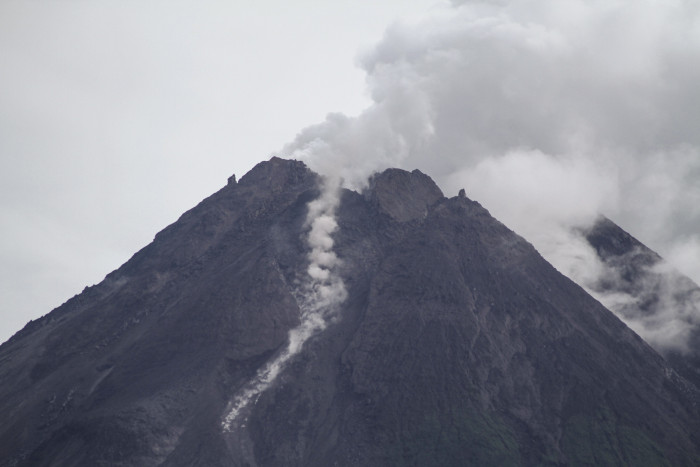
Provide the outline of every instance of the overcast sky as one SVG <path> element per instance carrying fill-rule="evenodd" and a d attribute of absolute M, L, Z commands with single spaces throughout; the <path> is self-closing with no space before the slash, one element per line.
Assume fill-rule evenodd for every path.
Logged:
<path fill-rule="evenodd" d="M 232 172 L 240 176 L 273 153 L 303 159 L 319 171 L 341 171 L 348 183 L 359 187 L 371 171 L 390 166 L 418 168 L 434 177 L 449 197 L 461 187 L 553 259 L 562 253 L 551 234 L 559 226 L 585 224 L 603 211 L 697 280 L 700 276 L 700 131 L 700 15 L 697 2 L 678 0 L 651 1 L 545 0 L 440 2 L 432 0 L 366 2 L 348 1 L 212 1 L 4 1 L 0 3 L 0 210 L 0 341 L 114 270 L 187 209 L 225 184 Z"/>
<path fill-rule="evenodd" d="M 365 93 L 364 72 L 356 66 L 356 55 L 380 39 L 387 25 L 399 18 L 419 17 L 436 2 L 429 0 L 403 0 L 375 2 L 304 0 L 291 3 L 273 0 L 243 1 L 119 1 L 89 0 L 45 1 L 3 0 L 0 4 L 0 216 L 0 342 L 22 327 L 29 319 L 38 318 L 115 269 L 186 210 L 224 185 L 231 174 L 241 175 L 292 139 L 301 128 L 322 120 L 330 110 L 356 115 L 371 102 Z"/>

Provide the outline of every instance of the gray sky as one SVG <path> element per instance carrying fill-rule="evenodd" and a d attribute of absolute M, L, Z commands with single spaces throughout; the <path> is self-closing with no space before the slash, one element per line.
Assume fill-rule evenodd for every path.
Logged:
<path fill-rule="evenodd" d="M 240 175 L 272 153 L 303 159 L 320 172 L 340 172 L 351 186 L 361 186 L 369 172 L 391 166 L 418 168 L 434 177 L 449 197 L 462 187 L 500 219 L 527 238 L 563 271 L 582 253 L 568 246 L 567 228 L 588 223 L 601 210 L 697 280 L 700 276 L 700 131 L 700 15 L 698 2 L 678 0 L 583 0 L 457 1 L 452 5 L 434 1 L 336 2 L 259 2 L 99 1 L 30 2 L 7 0 L 0 4 L 0 127 L 2 233 L 0 272 L 0 340 L 115 269 L 183 212 L 223 185 L 231 172 Z"/>
<path fill-rule="evenodd" d="M 278 1 L 115 1 L 93 0 L 41 1 L 5 0 L 0 3 L 0 216 L 0 341 L 6 340 L 29 320 L 44 314 L 118 267 L 183 212 L 224 185 L 232 172 L 240 176 L 293 138 L 301 128 L 324 119 L 329 110 L 357 114 L 371 102 L 365 94 L 364 73 L 355 64 L 355 55 L 380 39 L 386 26 L 399 17 L 420 16 L 436 2 L 427 0 L 373 2 L 305 0 L 293 3 Z"/>

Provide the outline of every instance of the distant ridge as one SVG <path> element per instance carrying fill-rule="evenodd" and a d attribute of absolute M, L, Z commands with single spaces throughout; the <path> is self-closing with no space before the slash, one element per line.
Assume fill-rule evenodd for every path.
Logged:
<path fill-rule="evenodd" d="M 649 329 L 652 338 L 654 333 L 670 333 L 678 338 L 665 337 L 663 341 L 651 342 L 666 358 L 679 373 L 700 388 L 700 287 L 690 279 L 671 267 L 656 253 L 607 218 L 601 217 L 592 228 L 585 232 L 585 237 L 607 269 L 607 275 L 590 286 L 596 294 L 604 297 L 615 293 L 619 298 L 609 306 L 622 318 L 631 322 L 637 322 Z"/>

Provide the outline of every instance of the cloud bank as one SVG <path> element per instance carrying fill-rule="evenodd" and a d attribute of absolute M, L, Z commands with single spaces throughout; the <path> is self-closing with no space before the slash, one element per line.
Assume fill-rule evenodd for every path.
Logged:
<path fill-rule="evenodd" d="M 394 166 L 430 173 L 449 195 L 463 187 L 501 220 L 532 242 L 555 266 L 581 282 L 601 274 L 601 265 L 588 260 L 593 254 L 574 230 L 591 224 L 602 211 L 697 281 L 700 281 L 700 134 L 697 130 L 700 114 L 700 3 L 685 1 L 522 0 L 504 1 L 456 1 L 418 22 L 393 24 L 376 46 L 360 55 L 358 62 L 364 71 L 372 104 L 356 118 L 332 113 L 322 123 L 305 129 L 279 154 L 304 160 L 316 170 L 344 178 L 348 187 L 361 188 L 371 172 Z"/>

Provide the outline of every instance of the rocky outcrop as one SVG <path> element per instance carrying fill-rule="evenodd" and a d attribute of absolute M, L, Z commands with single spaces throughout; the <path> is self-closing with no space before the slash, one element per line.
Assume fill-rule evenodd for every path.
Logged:
<path fill-rule="evenodd" d="M 377 210 L 389 216 L 394 220 L 401 222 L 427 217 L 429 207 L 444 196 L 441 191 L 431 178 L 419 171 L 408 172 L 397 169 L 388 169 L 370 178 L 369 188 L 365 192 L 365 196 Z"/>

